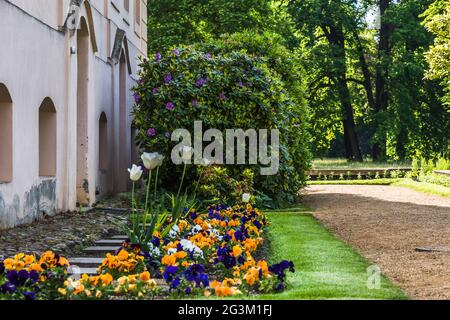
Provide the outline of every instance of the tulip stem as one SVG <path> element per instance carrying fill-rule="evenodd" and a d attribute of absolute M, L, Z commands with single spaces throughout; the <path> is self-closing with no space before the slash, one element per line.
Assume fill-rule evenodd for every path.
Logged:
<path fill-rule="evenodd" d="M 196 193 L 201 180 L 204 172 L 204 169 L 202 169 L 200 173 L 199 177 L 194 190 L 194 201 L 196 197 Z"/>
<path fill-rule="evenodd" d="M 185 163 L 184 165 L 182 177 L 178 191 L 177 195 L 177 199 L 178 199 L 181 191 L 185 176 L 186 172 L 187 164 Z"/>
<path fill-rule="evenodd" d="M 157 186 L 159 171 L 159 167 L 158 165 L 156 172 L 155 184 L 154 189 L 154 201 L 156 201 L 157 193 Z"/>
<path fill-rule="evenodd" d="M 143 222 L 143 227 L 145 231 L 146 229 L 147 215 L 148 203 L 149 199 L 150 187 L 152 176 L 152 171 L 149 172 L 147 187 L 146 194 L 145 206 Z"/>
<path fill-rule="evenodd" d="M 136 221 L 137 221 L 137 217 L 133 215 L 136 215 L 135 204 L 135 183 L 133 180 L 132 184 L 131 201 L 132 212 L 133 220 L 132 222 L 133 226 L 133 231 L 135 231 Z"/>

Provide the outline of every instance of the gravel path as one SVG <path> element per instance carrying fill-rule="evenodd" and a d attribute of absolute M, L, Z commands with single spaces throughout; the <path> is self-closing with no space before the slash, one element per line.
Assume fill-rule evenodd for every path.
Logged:
<path fill-rule="evenodd" d="M 339 237 L 354 247 L 364 256 L 378 265 L 381 269 L 392 281 L 398 285 L 413 299 L 450 299 L 450 252 L 416 252 L 414 247 L 423 246 L 450 246 L 450 199 L 425 194 L 401 187 L 385 186 L 320 185 L 315 185 L 307 188 L 304 194 L 304 203 L 314 209 L 314 216 Z"/>

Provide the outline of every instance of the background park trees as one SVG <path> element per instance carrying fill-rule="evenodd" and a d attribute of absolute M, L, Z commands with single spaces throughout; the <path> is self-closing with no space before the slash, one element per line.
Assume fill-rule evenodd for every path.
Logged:
<path fill-rule="evenodd" d="M 449 47 L 450 37 L 450 0 L 285 0 L 273 1 L 255 0 L 247 1 L 231 0 L 227 1 L 215 0 L 192 1 L 152 0 L 149 4 L 149 26 L 150 54 L 182 44 L 206 43 L 216 40 L 224 34 L 236 34 L 244 31 L 256 34 L 277 34 L 286 48 L 298 59 L 299 70 L 294 77 L 301 77 L 309 108 L 309 129 L 311 133 L 311 148 L 315 156 L 342 156 L 359 161 L 367 155 L 375 159 L 404 159 L 416 156 L 434 158 L 440 155 L 449 156 L 450 115 L 449 110 L 450 52 Z M 251 45 L 241 45 L 240 49 L 252 55 L 264 55 L 264 50 L 250 51 Z M 299 80 L 292 77 L 284 79 L 287 86 L 295 87 Z M 252 37 L 244 37 L 241 41 L 252 43 Z M 270 51 L 274 44 L 268 43 L 265 50 Z"/>

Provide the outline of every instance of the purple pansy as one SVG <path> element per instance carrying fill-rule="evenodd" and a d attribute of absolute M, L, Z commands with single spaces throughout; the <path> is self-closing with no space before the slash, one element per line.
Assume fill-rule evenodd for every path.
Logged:
<path fill-rule="evenodd" d="M 154 59 L 155 61 L 159 61 L 163 58 L 162 57 L 161 53 L 157 52 L 156 54 L 155 52 Z"/>
<path fill-rule="evenodd" d="M 172 53 L 176 56 L 178 57 L 180 55 L 180 51 L 178 49 L 174 49 L 173 51 L 172 49 Z"/>
<path fill-rule="evenodd" d="M 211 60 L 212 57 L 211 54 L 207 53 L 206 52 L 205 57 L 207 60 Z"/>
<path fill-rule="evenodd" d="M 159 88 L 156 87 L 152 89 L 152 93 L 155 94 L 159 93 Z"/>
<path fill-rule="evenodd" d="M 171 110 L 170 111 L 174 110 L 175 106 L 173 102 L 167 102 L 165 106 L 167 110 Z"/>
<path fill-rule="evenodd" d="M 195 107 L 199 105 L 199 104 L 198 100 L 195 99 L 191 101 L 192 106 L 194 106 Z"/>
<path fill-rule="evenodd" d="M 225 94 L 224 93 L 220 93 L 218 96 L 220 100 L 226 100 L 227 98 Z"/>
<path fill-rule="evenodd" d="M 155 128 L 149 128 L 147 131 L 147 136 L 151 137 L 155 137 L 157 133 Z"/>
<path fill-rule="evenodd" d="M 164 272 L 163 276 L 166 281 L 166 282 L 170 282 L 174 280 L 174 277 L 175 275 L 178 271 L 178 267 L 176 266 L 168 266 Z"/>

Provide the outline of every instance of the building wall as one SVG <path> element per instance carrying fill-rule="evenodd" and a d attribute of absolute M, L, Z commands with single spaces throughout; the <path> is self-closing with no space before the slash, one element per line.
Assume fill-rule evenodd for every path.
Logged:
<path fill-rule="evenodd" d="M 0 0 L 0 81 L 8 90 L 12 100 L 13 136 L 13 176 L 10 182 L 0 182 L 0 229 L 27 223 L 46 215 L 51 215 L 61 211 L 75 210 L 78 203 L 91 204 L 104 194 L 125 190 L 127 186 L 127 169 L 131 160 L 131 108 L 133 101 L 130 89 L 135 84 L 138 67 L 138 56 L 146 56 L 146 0 L 129 0 L 129 13 L 124 9 L 124 0 L 90 0 L 81 5 L 79 30 L 62 29 L 71 5 L 69 0 L 56 1 L 52 0 Z M 56 111 L 56 175 L 48 177 L 39 176 L 39 108 L 46 97 L 50 99 Z M 124 30 L 126 35 L 123 43 L 119 62 L 111 58 L 118 28 Z M 106 141 L 107 168 L 99 168 L 100 137 Z M 138 29 L 134 22 L 134 3 L 141 6 L 142 17 Z M 86 110 L 79 113 L 80 87 L 86 87 L 85 103 L 80 104 Z M 106 138 L 100 134 L 100 116 L 106 123 Z M 88 42 L 77 41 L 83 32 L 88 32 Z M 85 132 L 85 143 L 80 147 L 80 133 Z M 77 47 L 81 43 L 87 44 L 85 53 L 79 51 L 84 46 Z M 80 69 L 86 71 L 85 77 L 81 77 Z M 120 89 L 121 79 L 124 87 Z"/>

